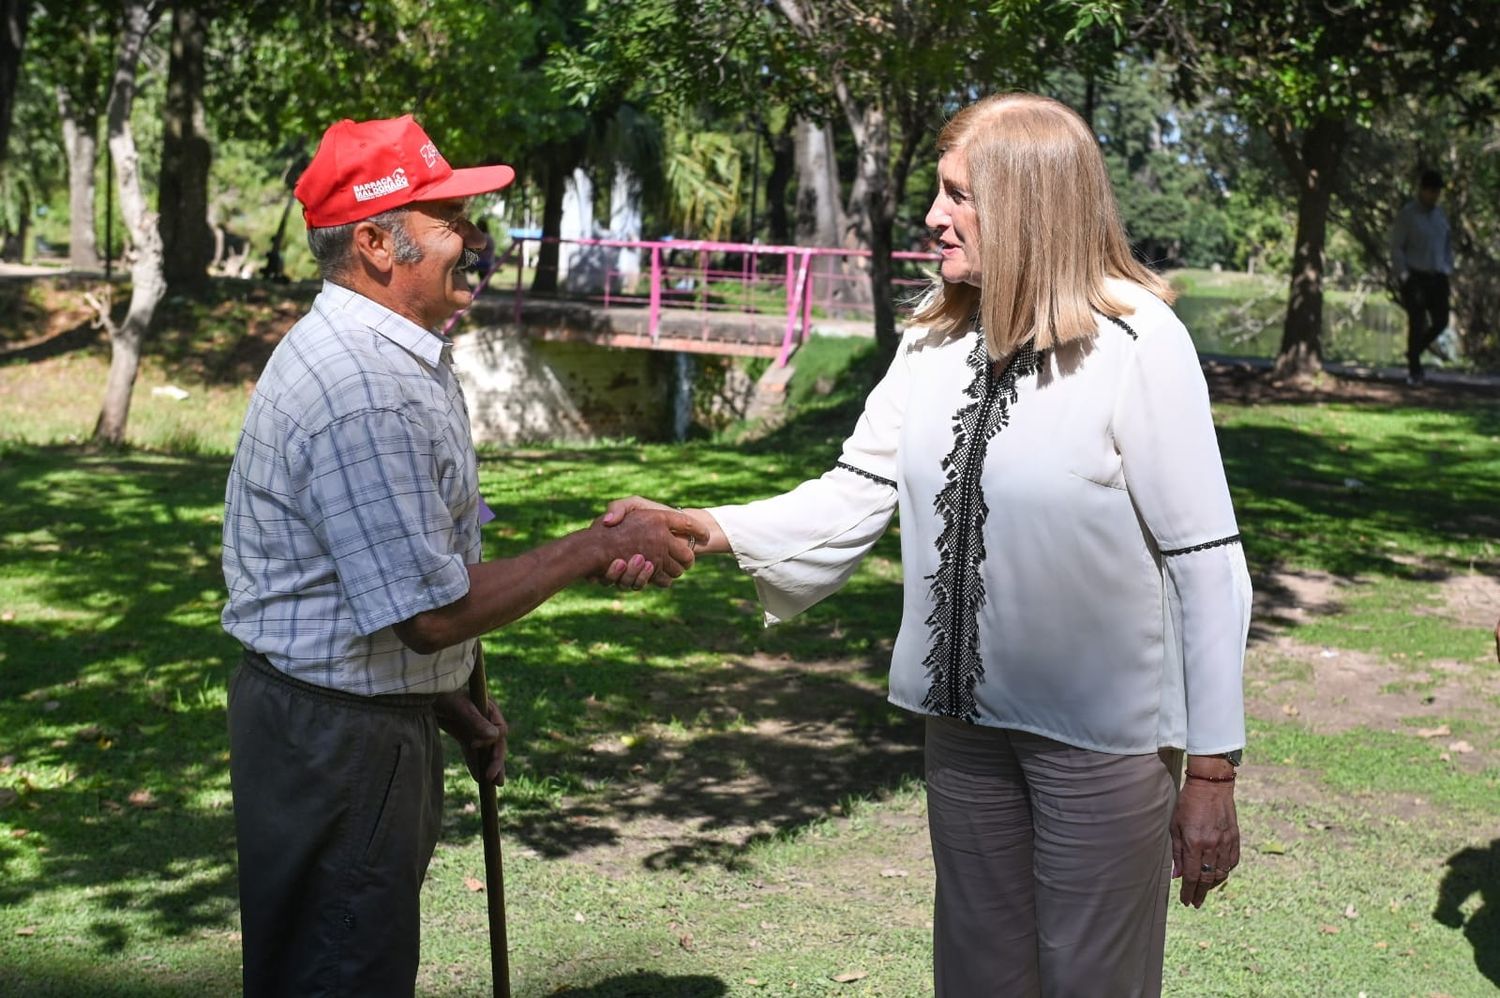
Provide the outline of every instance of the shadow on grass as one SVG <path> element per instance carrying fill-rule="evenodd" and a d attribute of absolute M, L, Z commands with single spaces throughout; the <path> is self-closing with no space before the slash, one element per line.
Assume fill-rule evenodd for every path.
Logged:
<path fill-rule="evenodd" d="M 1476 968 L 1496 986 L 1500 988 L 1500 838 L 1496 838 L 1486 847 L 1469 847 L 1450 856 L 1446 862 L 1447 870 L 1440 885 L 1438 902 L 1432 918 L 1451 928 L 1461 928 L 1473 948 Z M 1466 920 L 1461 907 L 1476 894 L 1480 903 Z"/>
<path fill-rule="evenodd" d="M 71 448 L 9 448 L 0 455 L 0 486 L 6 494 L 1 579 L 24 610 L 0 626 L 5 658 L 0 677 L 0 753 L 14 757 L 1 780 L 18 792 L 0 820 L 25 836 L 0 839 L 0 904 L 15 905 L 56 890 L 91 889 L 98 901 L 80 911 L 81 934 L 99 953 L 120 952 L 143 927 L 170 937 L 233 923 L 235 889 L 223 696 L 237 650 L 217 625 L 223 594 L 218 560 L 225 458 L 92 453 Z M 620 598 L 613 590 L 575 588 L 537 614 L 497 633 L 487 642 L 498 651 L 493 675 L 514 728 L 517 762 L 567 787 L 622 785 L 640 767 L 662 786 L 649 802 L 611 793 L 586 795 L 564 812 L 520 812 L 519 834 L 549 856 L 568 855 L 594 842 L 589 824 L 603 815 L 696 823 L 696 835 L 664 847 L 651 866 L 737 863 L 750 842 L 730 848 L 714 832 L 747 825 L 779 836 L 824 816 L 844 798 L 898 784 L 916 771 L 916 738 L 892 726 L 879 681 L 899 610 L 899 584 L 858 579 L 834 609 L 777 631 L 764 631 L 747 582 L 726 558 L 672 593 Z M 510 554 L 585 523 L 598 511 L 601 480 L 646 493 L 661 469 L 629 447 L 576 458 L 580 479 L 530 476 L 493 503 L 499 518 L 489 546 Z M 624 754 L 591 753 L 592 744 L 676 716 L 695 737 L 690 744 L 650 738 Z M 731 456 L 721 462 L 726 490 L 763 478 L 764 459 Z M 835 657 L 853 661 L 813 676 L 795 660 Z M 107 911 L 135 912 L 125 929 Z M 756 718 L 775 719 L 766 732 L 753 729 Z M 531 459 L 500 461 L 510 473 Z M 460 834 L 475 832 L 457 817 Z"/>
<path fill-rule="evenodd" d="M 8 781 L 20 795 L 0 816 L 13 831 L 0 845 L 0 905 L 12 905 L 56 889 L 103 888 L 96 911 L 143 910 L 154 929 L 171 936 L 233 920 L 232 825 L 228 811 L 205 802 L 217 787 L 226 787 L 224 719 L 218 700 L 225 676 L 226 641 L 215 625 L 219 589 L 217 507 L 222 500 L 223 460 L 98 455 L 62 449 L 6 449 L 0 457 L 0 488 L 6 496 L 0 581 L 39 605 L 0 625 L 5 670 L 0 675 L 0 722 Z M 127 941 L 113 918 L 99 917 L 82 928 L 102 952 L 119 951 Z"/>
<path fill-rule="evenodd" d="M 561 990 L 553 992 L 554 998 L 716 998 L 728 994 L 728 987 L 721 979 L 704 975 L 670 976 L 644 971 L 612 977 L 591 986 L 579 988 L 565 987 Z"/>
<path fill-rule="evenodd" d="M 1500 455 L 1490 443 L 1500 435 L 1500 407 L 1479 407 L 1441 414 L 1418 414 L 1403 424 L 1403 432 L 1368 440 L 1358 435 L 1326 435 L 1318 429 L 1234 421 L 1219 428 L 1219 440 L 1260 602 L 1268 613 L 1255 626 L 1293 621 L 1287 611 L 1300 605 L 1295 578 L 1298 573 L 1328 573 L 1344 581 L 1381 576 L 1416 581 L 1434 581 L 1480 568 L 1494 557 L 1486 552 L 1500 539 L 1500 517 L 1494 513 L 1494 496 L 1500 493 Z M 1337 613 L 1338 605 L 1307 608 L 1316 613 Z"/>

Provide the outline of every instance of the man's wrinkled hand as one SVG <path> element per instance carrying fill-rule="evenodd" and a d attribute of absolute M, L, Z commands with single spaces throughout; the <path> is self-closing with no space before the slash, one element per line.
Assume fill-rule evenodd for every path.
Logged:
<path fill-rule="evenodd" d="M 495 701 L 487 698 L 486 711 L 482 714 L 464 690 L 438 695 L 434 705 L 435 714 L 440 727 L 457 741 L 462 750 L 468 769 L 476 782 L 503 785 L 505 776 L 504 767 L 507 745 L 508 727 Z"/>
<path fill-rule="evenodd" d="M 708 540 L 705 529 L 686 514 L 669 506 L 636 497 L 613 501 L 593 526 L 602 531 L 603 542 L 613 557 L 599 577 L 603 582 L 624 588 L 641 589 L 649 582 L 667 588 L 694 563 L 696 547 Z"/>

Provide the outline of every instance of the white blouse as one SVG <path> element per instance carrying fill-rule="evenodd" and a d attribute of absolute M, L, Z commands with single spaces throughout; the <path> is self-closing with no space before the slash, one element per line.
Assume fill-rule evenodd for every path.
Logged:
<path fill-rule="evenodd" d="M 1074 746 L 1118 754 L 1144 754 L 1169 746 L 1208 756 L 1244 746 L 1242 669 L 1252 595 L 1198 358 L 1186 330 L 1168 306 L 1134 283 L 1112 282 L 1111 291 L 1135 310 L 1119 321 L 1100 316 L 1095 337 L 1038 354 L 1024 347 L 1001 374 L 993 373 L 980 332 L 942 339 L 917 328 L 908 331 L 887 374 L 873 392 L 834 469 L 773 499 L 711 509 L 745 571 L 753 577 L 769 624 L 791 617 L 841 588 L 900 508 L 905 605 L 890 670 L 890 702 L 916 712 L 1037 733 Z"/>

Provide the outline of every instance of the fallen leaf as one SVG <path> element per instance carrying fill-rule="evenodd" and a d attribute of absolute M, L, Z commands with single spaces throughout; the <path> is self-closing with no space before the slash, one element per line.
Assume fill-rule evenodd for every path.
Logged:
<path fill-rule="evenodd" d="M 1346 907 L 1343 913 L 1345 918 L 1350 919 L 1357 919 L 1359 914 L 1354 904 L 1350 902 Z"/>
<path fill-rule="evenodd" d="M 1374 945 L 1375 949 L 1383 950 L 1387 949 L 1389 944 L 1385 941 L 1377 941 Z"/>
<path fill-rule="evenodd" d="M 466 876 L 463 880 L 464 885 L 470 892 L 481 892 L 485 890 L 485 886 L 484 882 L 471 876 Z"/>
<path fill-rule="evenodd" d="M 868 972 L 861 970 L 852 970 L 833 975 L 832 974 L 830 979 L 837 983 L 849 983 L 864 979 L 868 976 Z"/>
<path fill-rule="evenodd" d="M 1444 724 L 1433 728 L 1428 728 L 1418 729 L 1417 736 L 1424 739 L 1450 735 L 1451 731 L 1448 725 Z"/>
<path fill-rule="evenodd" d="M 158 803 L 151 791 L 147 789 L 138 789 L 130 794 L 127 799 L 128 803 L 135 807 L 142 809 L 153 809 L 158 807 Z"/>
<path fill-rule="evenodd" d="M 765 986 L 765 982 L 755 978 L 745 978 L 744 984 L 751 987 L 761 987 Z"/>
<path fill-rule="evenodd" d="M 36 934 L 37 930 L 35 926 L 23 926 L 15 930 L 15 936 L 33 936 Z"/>
<path fill-rule="evenodd" d="M 880 876 L 884 878 L 904 878 L 910 876 L 907 870 L 895 868 L 886 868 L 881 871 Z"/>
<path fill-rule="evenodd" d="M 1467 754 L 1473 752 L 1473 746 L 1465 740 L 1459 740 L 1448 744 L 1449 751 L 1461 754 Z"/>
<path fill-rule="evenodd" d="M 1197 945 L 1202 950 L 1206 950 L 1211 947 L 1211 942 L 1207 940 L 1200 940 Z"/>
<path fill-rule="evenodd" d="M 1332 829 L 1334 827 L 1332 824 L 1316 820 L 1310 820 L 1306 823 L 1309 828 L 1317 830 L 1324 831 Z"/>
<path fill-rule="evenodd" d="M 585 915 L 580 912 L 575 912 L 573 916 L 574 921 L 579 924 L 584 924 L 587 920 Z"/>
<path fill-rule="evenodd" d="M 1438 757 L 1440 761 L 1447 762 L 1451 761 L 1452 755 L 1448 752 L 1442 752 Z"/>
<path fill-rule="evenodd" d="M 1281 709 L 1283 714 L 1287 716 L 1297 716 L 1300 714 L 1300 710 L 1294 705 L 1290 704 L 1284 704 Z"/>
<path fill-rule="evenodd" d="M 1319 933 L 1331 935 L 1338 934 L 1342 931 L 1338 926 L 1327 924 L 1321 924 L 1318 928 Z"/>
<path fill-rule="evenodd" d="M 1271 855 L 1284 855 L 1287 851 L 1287 846 L 1279 841 L 1275 840 L 1267 840 L 1259 845 L 1259 851 L 1264 854 Z"/>
<path fill-rule="evenodd" d="M 691 933 L 686 933 L 681 935 L 678 941 L 680 947 L 684 950 L 690 952 L 694 950 L 694 940 Z"/>

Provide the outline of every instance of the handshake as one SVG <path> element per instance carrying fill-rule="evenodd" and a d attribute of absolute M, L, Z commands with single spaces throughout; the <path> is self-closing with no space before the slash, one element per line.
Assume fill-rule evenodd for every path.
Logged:
<path fill-rule="evenodd" d="M 588 528 L 600 547 L 601 570 L 594 577 L 604 584 L 639 590 L 649 583 L 667 588 L 693 564 L 697 554 L 729 551 L 727 539 L 712 516 L 702 509 L 682 510 L 636 496 L 611 501 L 604 513 Z"/>

